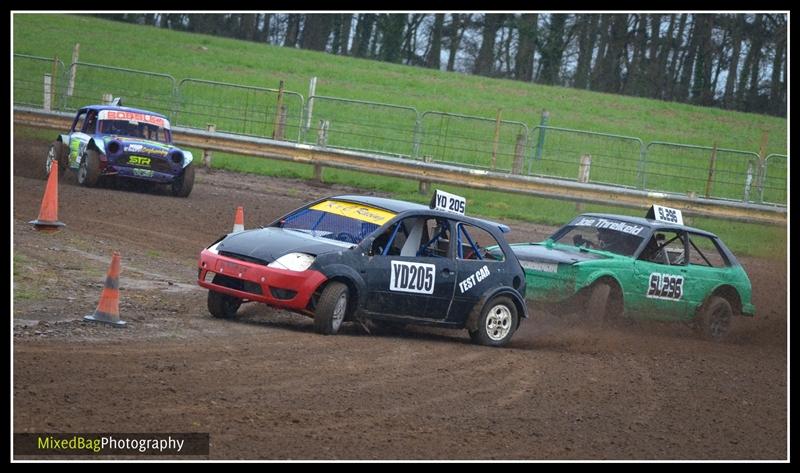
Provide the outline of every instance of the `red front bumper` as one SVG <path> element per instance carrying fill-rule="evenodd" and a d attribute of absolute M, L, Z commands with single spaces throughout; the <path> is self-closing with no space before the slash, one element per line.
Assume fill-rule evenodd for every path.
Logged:
<path fill-rule="evenodd" d="M 300 272 L 268 267 L 263 265 L 238 260 L 204 250 L 200 254 L 199 265 L 198 284 L 204 288 L 243 299 L 265 303 L 277 307 L 301 311 L 307 308 L 310 298 L 316 290 L 327 278 L 321 273 L 315 270 L 308 270 Z M 208 271 L 244 282 L 243 283 L 245 290 L 240 290 L 218 284 L 213 284 L 211 274 L 206 282 Z M 296 292 L 292 296 L 288 291 Z"/>

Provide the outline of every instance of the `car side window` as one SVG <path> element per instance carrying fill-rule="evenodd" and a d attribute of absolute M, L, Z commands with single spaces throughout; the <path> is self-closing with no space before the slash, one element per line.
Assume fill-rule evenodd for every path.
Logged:
<path fill-rule="evenodd" d="M 684 238 L 683 233 L 668 231 L 655 231 L 639 257 L 640 260 L 667 265 L 686 265 Z"/>
<path fill-rule="evenodd" d="M 481 228 L 471 225 L 462 223 L 458 225 L 459 230 L 457 241 L 457 258 L 465 260 L 505 261 L 506 257 L 499 244 L 492 234 Z"/>
<path fill-rule="evenodd" d="M 409 217 L 394 224 L 373 240 L 372 255 L 423 257 L 449 257 L 450 223 L 445 219 L 418 217 Z"/>
<path fill-rule="evenodd" d="M 707 236 L 689 233 L 689 264 L 710 267 L 722 267 L 729 266 L 730 263 L 720 251 L 714 240 Z"/>
<path fill-rule="evenodd" d="M 87 114 L 85 112 L 78 115 L 74 123 L 73 124 L 72 132 L 81 131 L 82 131 Z"/>
<path fill-rule="evenodd" d="M 97 120 L 97 111 L 91 110 L 87 113 L 85 122 L 82 129 L 83 133 L 92 134 L 95 132 Z"/>

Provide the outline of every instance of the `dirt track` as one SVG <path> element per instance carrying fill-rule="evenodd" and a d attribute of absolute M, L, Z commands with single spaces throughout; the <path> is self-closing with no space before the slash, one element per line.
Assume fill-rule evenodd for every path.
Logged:
<path fill-rule="evenodd" d="M 345 326 L 340 336 L 315 335 L 310 319 L 252 303 L 243 307 L 238 321 L 212 320 L 206 309 L 206 292 L 195 285 L 198 251 L 231 228 L 235 206 L 245 206 L 245 227 L 263 224 L 311 199 L 353 189 L 311 186 L 304 182 L 222 172 L 200 173 L 190 199 L 112 188 L 81 189 L 71 178 L 61 181 L 59 218 L 68 225 L 64 231 L 51 235 L 34 232 L 26 222 L 37 217 L 44 186 L 33 163 L 46 153 L 47 143 L 15 139 L 13 194 L 14 314 L 13 432 L 211 432 L 211 458 L 265 459 L 787 459 L 786 263 L 742 257 L 754 286 L 755 319 L 738 319 L 729 342 L 718 344 L 699 340 L 684 326 L 644 323 L 595 331 L 547 314 L 533 313 L 505 350 L 473 346 L 465 332 L 412 328 L 400 333 L 366 335 L 357 327 Z M 112 250 L 122 252 L 121 315 L 130 325 L 124 330 L 80 321 L 96 307 Z M 552 229 L 510 221 L 513 241 L 539 240 Z"/>

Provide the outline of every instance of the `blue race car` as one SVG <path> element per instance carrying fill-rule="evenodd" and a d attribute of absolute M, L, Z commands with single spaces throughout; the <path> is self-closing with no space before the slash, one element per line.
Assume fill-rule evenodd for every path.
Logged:
<path fill-rule="evenodd" d="M 80 185 L 91 187 L 96 185 L 101 177 L 109 176 L 134 179 L 153 183 L 170 184 L 173 196 L 188 197 L 192 190 L 195 173 L 192 154 L 173 146 L 169 119 L 157 113 L 115 105 L 92 105 L 78 109 L 70 131 L 59 136 L 50 147 L 46 160 L 45 170 L 48 174 L 53 162 L 58 161 L 61 175 L 68 169 L 77 173 L 77 179 Z"/>

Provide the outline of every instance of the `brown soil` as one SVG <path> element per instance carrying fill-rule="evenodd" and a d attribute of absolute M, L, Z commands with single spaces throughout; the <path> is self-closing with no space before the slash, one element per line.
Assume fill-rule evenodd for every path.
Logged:
<path fill-rule="evenodd" d="M 13 216 L 14 294 L 13 317 L 13 432 L 210 432 L 210 459 L 787 459 L 787 262 L 742 258 L 754 286 L 755 319 L 738 319 L 731 339 L 724 343 L 703 342 L 681 325 L 646 323 L 596 330 L 544 313 L 533 313 L 505 350 L 473 346 L 465 332 L 415 328 L 400 332 L 368 335 L 358 327 L 346 325 L 337 337 L 314 334 L 311 319 L 257 304 L 244 305 L 236 322 L 212 319 L 206 309 L 206 293 L 195 284 L 198 251 L 231 229 L 236 206 L 244 206 L 246 228 L 265 223 L 315 197 L 358 190 L 228 172 L 198 172 L 194 191 L 188 199 L 170 197 L 167 192 L 80 187 L 69 176 L 59 184 L 60 218 L 68 227 L 56 234 L 37 233 L 26 223 L 37 216 L 44 187 L 38 167 L 48 143 L 19 139 L 14 141 Z M 120 310 L 125 330 L 81 321 L 95 310 L 113 249 L 122 253 Z M 551 228 L 510 221 L 514 241 L 540 240 Z"/>

